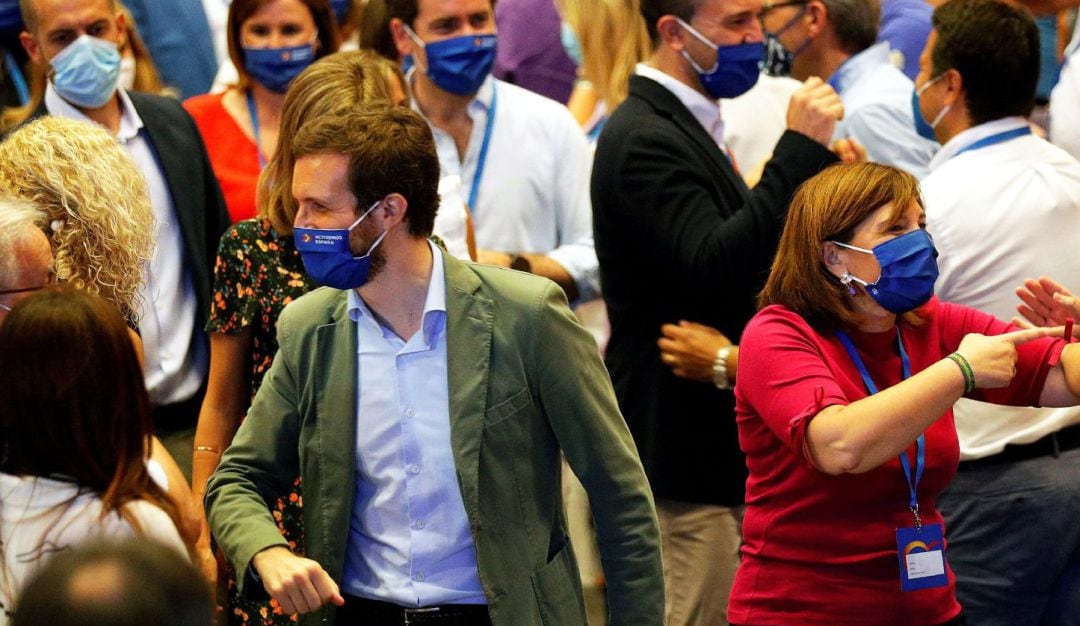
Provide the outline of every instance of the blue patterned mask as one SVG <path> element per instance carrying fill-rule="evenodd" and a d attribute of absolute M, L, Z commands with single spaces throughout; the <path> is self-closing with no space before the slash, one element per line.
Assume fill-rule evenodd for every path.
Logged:
<path fill-rule="evenodd" d="M 358 225 L 383 201 L 379 199 L 369 209 L 347 228 L 340 229 L 294 228 L 294 240 L 308 274 L 318 283 L 338 289 L 348 289 L 359 288 L 367 282 L 372 262 L 372 254 L 389 231 L 384 231 L 362 257 L 354 257 L 350 249 L 350 233 Z"/>
<path fill-rule="evenodd" d="M 881 273 L 875 283 L 869 283 L 847 272 L 840 280 L 845 284 L 855 282 L 863 286 L 871 297 L 883 308 L 895 314 L 901 314 L 912 310 L 926 303 L 933 294 L 934 285 L 938 277 L 937 252 L 927 231 L 920 228 L 880 244 L 870 250 L 835 241 L 835 245 L 862 253 L 872 254 L 878 261 Z"/>

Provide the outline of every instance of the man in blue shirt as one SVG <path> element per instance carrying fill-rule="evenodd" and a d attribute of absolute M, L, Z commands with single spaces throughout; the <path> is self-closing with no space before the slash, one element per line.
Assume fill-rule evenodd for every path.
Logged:
<path fill-rule="evenodd" d="M 791 76 L 801 81 L 815 75 L 827 80 L 840 95 L 846 115 L 836 130 L 836 138 L 852 138 L 865 147 L 870 160 L 899 167 L 920 178 L 927 173 L 927 165 L 937 149 L 936 142 L 918 135 L 915 129 L 911 104 L 913 84 L 890 60 L 888 43 L 875 43 L 880 14 L 877 2 L 873 0 L 798 0 L 764 5 L 761 15 L 764 28 L 775 35 L 792 56 Z"/>
<path fill-rule="evenodd" d="M 212 531 L 237 571 L 252 573 L 239 582 L 246 593 L 255 575 L 286 611 L 305 614 L 302 623 L 423 623 L 435 614 L 440 625 L 586 624 L 580 579 L 566 532 L 561 495 L 561 451 L 589 494 L 606 576 L 610 624 L 663 624 L 664 607 L 662 572 L 654 506 L 643 470 L 591 336 L 575 322 L 562 290 L 550 280 L 504 269 L 458 262 L 428 241 L 437 205 L 438 159 L 431 131 L 420 114 L 401 108 L 378 108 L 310 121 L 296 136 L 293 192 L 298 204 L 295 236 L 309 274 L 334 288 L 318 289 L 286 307 L 278 323 L 280 350 L 247 416 L 207 489 L 207 512 Z M 300 473 L 304 487 L 305 558 L 289 551 L 262 496 Z"/>

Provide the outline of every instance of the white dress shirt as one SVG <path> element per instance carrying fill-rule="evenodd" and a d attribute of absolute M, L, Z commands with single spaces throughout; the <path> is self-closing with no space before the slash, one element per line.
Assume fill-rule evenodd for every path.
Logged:
<path fill-rule="evenodd" d="M 143 345 L 144 367 L 147 387 L 153 404 L 162 405 L 188 400 L 199 390 L 208 367 L 208 348 L 201 328 L 196 328 L 197 301 L 190 272 L 185 270 L 185 255 L 183 237 L 168 186 L 152 148 L 143 131 L 143 123 L 124 90 L 117 89 L 121 104 L 121 118 L 117 138 L 128 151 L 146 180 L 154 218 L 154 248 L 150 263 L 144 268 L 138 326 Z M 61 98 L 50 82 L 46 88 L 45 103 L 48 112 L 52 115 L 94 123 L 78 109 Z"/>
<path fill-rule="evenodd" d="M 421 329 L 406 341 L 384 326 L 353 289 L 348 292 L 348 315 L 357 326 L 357 482 L 343 577 L 343 590 L 356 596 L 392 602 L 404 606 L 429 606 L 447 603 L 485 604 L 469 522 L 457 479 L 451 440 L 447 362 L 445 280 L 442 256 L 429 241 L 434 260 L 427 291 Z"/>
<path fill-rule="evenodd" d="M 761 74 L 755 86 L 745 93 L 733 99 L 721 99 L 720 104 L 723 118 L 728 122 L 724 126 L 724 139 L 742 173 L 751 172 L 771 157 L 777 143 L 787 127 L 787 113 L 792 94 L 802 86 L 801 82 L 788 77 L 777 77 Z"/>
<path fill-rule="evenodd" d="M 457 176 L 461 182 L 461 197 L 468 203 L 474 181 L 493 96 L 496 100 L 496 111 L 487 155 L 477 191 L 476 206 L 470 207 L 477 247 L 483 249 L 544 254 L 560 264 L 575 281 L 581 302 L 599 295 L 598 264 L 593 243 L 591 203 L 589 193 L 592 152 L 581 129 L 567 109 L 559 103 L 489 76 L 466 109 L 474 125 L 464 157 L 460 159 L 454 137 L 432 125 L 442 176 Z M 413 108 L 423 114 L 414 98 Z"/>
<path fill-rule="evenodd" d="M 637 75 L 650 79 L 658 83 L 672 93 L 690 112 L 712 138 L 725 154 L 728 154 L 724 138 L 724 122 L 721 116 L 721 109 L 718 101 L 706 96 L 670 75 L 644 63 L 637 63 L 635 70 Z"/>
<path fill-rule="evenodd" d="M 834 73 L 829 82 L 839 94 L 844 108 L 844 119 L 838 122 L 834 138 L 853 138 L 865 147 L 870 161 L 894 166 L 905 170 L 919 178 L 926 176 L 928 164 L 938 148 L 938 143 L 924 138 L 915 131 L 912 101 L 914 83 L 890 61 L 888 43 L 881 42 L 851 57 Z"/>
<path fill-rule="evenodd" d="M 936 293 L 940 299 L 967 305 L 1006 320 L 1017 314 L 1015 289 L 1026 279 L 1043 275 L 1056 278 L 1076 293 L 1080 285 L 1080 162 L 1059 148 L 1031 134 L 968 150 L 964 149 L 985 138 L 1027 127 L 1027 119 L 1012 116 L 967 129 L 946 143 L 930 163 L 930 173 L 921 183 L 927 210 L 927 227 L 940 254 Z M 1044 409 L 1005 407 L 962 399 L 955 404 L 955 419 L 963 460 L 998 454 L 1007 443 L 1029 443 L 1071 424 L 1080 423 L 1080 408 Z"/>

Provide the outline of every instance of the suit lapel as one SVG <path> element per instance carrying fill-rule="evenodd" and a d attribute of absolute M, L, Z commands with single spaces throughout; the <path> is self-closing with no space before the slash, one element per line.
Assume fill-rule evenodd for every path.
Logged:
<path fill-rule="evenodd" d="M 670 118 L 676 125 L 709 159 L 724 175 L 727 182 L 744 198 L 747 194 L 746 184 L 735 170 L 727 156 L 723 154 L 716 142 L 705 130 L 693 115 L 673 93 L 655 81 L 641 76 L 631 76 L 630 92 L 644 100 L 658 112 Z"/>
<path fill-rule="evenodd" d="M 486 408 L 494 318 L 493 302 L 478 293 L 482 283 L 466 264 L 443 252 L 446 279 L 447 327 L 447 360 L 451 438 L 456 468 L 462 484 L 462 495 L 471 524 L 474 528 L 479 518 L 478 492 L 479 452 Z"/>

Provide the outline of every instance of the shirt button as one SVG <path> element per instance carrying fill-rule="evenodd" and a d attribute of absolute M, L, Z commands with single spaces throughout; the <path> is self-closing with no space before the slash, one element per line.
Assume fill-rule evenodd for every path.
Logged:
<path fill-rule="evenodd" d="M 417 573 L 413 575 L 413 580 L 418 582 L 422 582 L 425 578 L 423 573 Z"/>
<path fill-rule="evenodd" d="M 417 520 L 415 523 L 415 527 L 418 529 L 423 529 L 425 526 L 425 522 L 422 520 Z"/>
<path fill-rule="evenodd" d="M 418 465 L 414 464 L 409 466 L 408 471 L 413 474 L 417 474 L 420 473 L 421 469 L 422 468 Z"/>
<path fill-rule="evenodd" d="M 410 418 L 414 417 L 415 413 L 414 409 L 410 407 L 406 408 L 404 412 L 405 416 Z"/>

